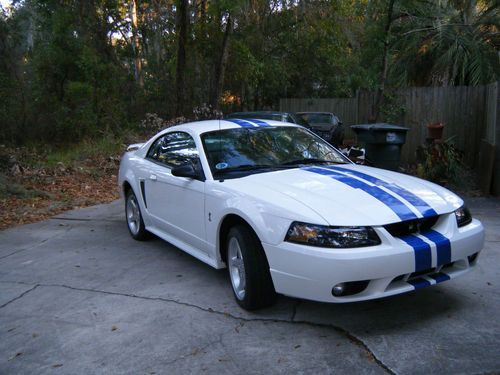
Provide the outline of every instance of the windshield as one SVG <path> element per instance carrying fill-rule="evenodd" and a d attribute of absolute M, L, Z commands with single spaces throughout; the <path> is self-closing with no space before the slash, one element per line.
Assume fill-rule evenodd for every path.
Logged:
<path fill-rule="evenodd" d="M 301 127 L 261 127 L 257 128 L 239 128 L 222 130 L 205 133 L 201 137 L 210 167 L 214 178 L 228 178 L 239 177 L 246 174 L 263 172 L 287 168 L 293 168 L 306 164 L 329 164 L 348 163 L 347 159 L 339 152 L 320 138 Z"/>
<path fill-rule="evenodd" d="M 305 120 L 311 124 L 332 124 L 335 122 L 333 117 L 331 114 L 323 113 L 310 113 L 306 114 L 302 114 L 302 116 Z"/>

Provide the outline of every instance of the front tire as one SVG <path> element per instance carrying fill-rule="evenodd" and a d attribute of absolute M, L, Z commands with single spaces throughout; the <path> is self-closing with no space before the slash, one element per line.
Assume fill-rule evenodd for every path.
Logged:
<path fill-rule="evenodd" d="M 276 294 L 272 281 L 267 260 L 260 241 L 252 230 L 245 226 L 239 225 L 230 229 L 226 242 L 227 260 L 228 271 L 234 295 L 237 302 L 241 307 L 247 310 L 253 310 L 264 307 L 269 306 L 275 302 Z"/>
<path fill-rule="evenodd" d="M 128 229 L 131 236 L 136 240 L 141 241 L 145 240 L 148 236 L 148 232 L 146 231 L 139 205 L 138 201 L 133 191 L 130 189 L 127 193 L 126 197 L 125 208 L 125 213 L 127 224 Z"/>

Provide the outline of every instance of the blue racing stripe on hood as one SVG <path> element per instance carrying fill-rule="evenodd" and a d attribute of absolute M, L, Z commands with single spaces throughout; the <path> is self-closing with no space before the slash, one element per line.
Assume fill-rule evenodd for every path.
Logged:
<path fill-rule="evenodd" d="M 224 121 L 228 121 L 236 124 L 242 127 L 247 128 L 255 128 L 259 126 L 248 121 L 240 119 L 224 119 Z"/>
<path fill-rule="evenodd" d="M 448 238 L 436 231 L 432 230 L 428 230 L 420 234 L 424 236 L 435 243 L 437 251 L 437 266 L 443 265 L 447 264 L 451 262 L 451 244 Z"/>
<path fill-rule="evenodd" d="M 367 193 L 388 207 L 402 220 L 407 220 L 416 219 L 417 217 L 405 204 L 390 194 L 376 186 L 371 186 L 364 182 L 346 175 L 337 172 L 330 169 L 326 169 L 315 167 L 306 167 L 301 169 L 311 172 L 330 177 L 355 189 L 359 189 Z"/>
<path fill-rule="evenodd" d="M 424 201 L 420 198 L 411 192 L 393 183 L 389 183 L 372 176 L 365 173 L 341 167 L 335 166 L 327 167 L 327 168 L 344 172 L 363 179 L 378 186 L 382 186 L 393 192 L 397 194 L 403 198 L 415 207 L 424 217 L 428 217 L 437 215 L 437 212 Z"/>
<path fill-rule="evenodd" d="M 431 249 L 430 245 L 421 239 L 413 235 L 405 235 L 407 236 L 398 237 L 412 247 L 414 252 L 415 266 L 415 272 L 423 271 L 431 268 L 432 264 L 432 258 Z"/>

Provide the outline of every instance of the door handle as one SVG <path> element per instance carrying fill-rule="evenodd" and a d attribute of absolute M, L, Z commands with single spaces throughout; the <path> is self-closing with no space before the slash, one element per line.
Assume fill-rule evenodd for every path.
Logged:
<path fill-rule="evenodd" d="M 149 178 L 151 179 L 149 180 L 156 181 L 157 180 L 157 176 L 153 174 L 151 174 Z"/>

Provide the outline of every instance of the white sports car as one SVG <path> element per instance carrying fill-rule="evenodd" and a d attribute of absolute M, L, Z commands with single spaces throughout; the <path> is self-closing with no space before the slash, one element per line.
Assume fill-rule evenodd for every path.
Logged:
<path fill-rule="evenodd" d="M 353 164 L 328 143 L 301 126 L 274 121 L 231 119 L 188 123 L 166 129 L 143 144 L 131 145 L 121 160 L 118 184 L 125 199 L 125 214 L 130 234 L 137 240 L 145 239 L 149 231 L 215 268 L 227 268 L 236 300 L 244 309 L 254 309 L 271 304 L 278 293 L 300 298 L 328 302 L 347 302 L 373 299 L 402 293 L 439 283 L 463 275 L 474 267 L 484 242 L 483 225 L 471 216 L 460 197 L 437 185 L 408 175 Z"/>

